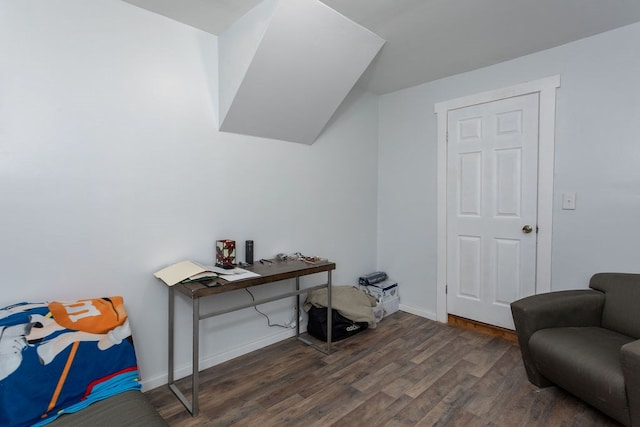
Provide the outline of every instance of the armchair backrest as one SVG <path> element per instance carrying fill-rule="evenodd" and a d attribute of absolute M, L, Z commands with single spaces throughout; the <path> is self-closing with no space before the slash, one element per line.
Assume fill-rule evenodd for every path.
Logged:
<path fill-rule="evenodd" d="M 640 274 L 620 273 L 599 273 L 592 276 L 589 286 L 594 289 L 605 293 L 605 300 L 601 326 L 629 336 L 635 338 L 640 338 L 640 310 L 637 303 L 640 302 Z"/>

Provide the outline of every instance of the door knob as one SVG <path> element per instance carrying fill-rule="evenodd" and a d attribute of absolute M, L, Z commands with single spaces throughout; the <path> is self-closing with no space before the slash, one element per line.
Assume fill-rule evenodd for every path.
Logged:
<path fill-rule="evenodd" d="M 523 233 L 528 234 L 532 232 L 532 230 L 533 230 L 531 225 L 524 225 L 522 229 Z"/>

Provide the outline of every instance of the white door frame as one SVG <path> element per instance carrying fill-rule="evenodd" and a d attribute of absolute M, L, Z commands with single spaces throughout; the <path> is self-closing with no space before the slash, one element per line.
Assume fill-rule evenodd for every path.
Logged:
<path fill-rule="evenodd" d="M 538 186 L 538 220 L 536 280 L 536 294 L 551 291 L 552 214 L 553 198 L 556 90 L 560 85 L 560 75 L 550 77 L 438 103 L 434 107 L 437 115 L 437 252 L 437 283 L 436 320 L 446 323 L 448 314 L 446 293 L 447 277 L 447 145 L 448 113 L 451 110 L 533 93 L 539 93 L 539 131 Z"/>

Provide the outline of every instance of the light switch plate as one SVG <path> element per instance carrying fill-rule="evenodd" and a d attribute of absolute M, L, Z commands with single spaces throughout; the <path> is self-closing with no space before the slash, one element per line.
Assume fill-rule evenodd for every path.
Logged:
<path fill-rule="evenodd" d="M 562 209 L 565 210 L 575 210 L 576 208 L 576 193 L 574 192 L 564 192 L 562 195 Z"/>

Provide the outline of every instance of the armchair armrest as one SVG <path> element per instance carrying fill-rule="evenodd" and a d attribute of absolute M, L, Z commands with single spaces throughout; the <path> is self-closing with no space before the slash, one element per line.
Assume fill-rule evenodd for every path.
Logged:
<path fill-rule="evenodd" d="M 591 326 L 600 326 L 605 297 L 604 293 L 590 289 L 588 290 L 580 290 L 560 291 L 535 295 L 518 300 L 511 304 L 511 309 L 525 368 L 530 381 L 541 388 L 552 384 L 537 371 L 530 353 L 528 344 L 530 338 L 537 330 L 554 327 Z"/>
<path fill-rule="evenodd" d="M 632 426 L 640 425 L 640 340 L 636 340 L 621 347 L 621 355 L 623 372 L 624 376 L 631 421 Z"/>

